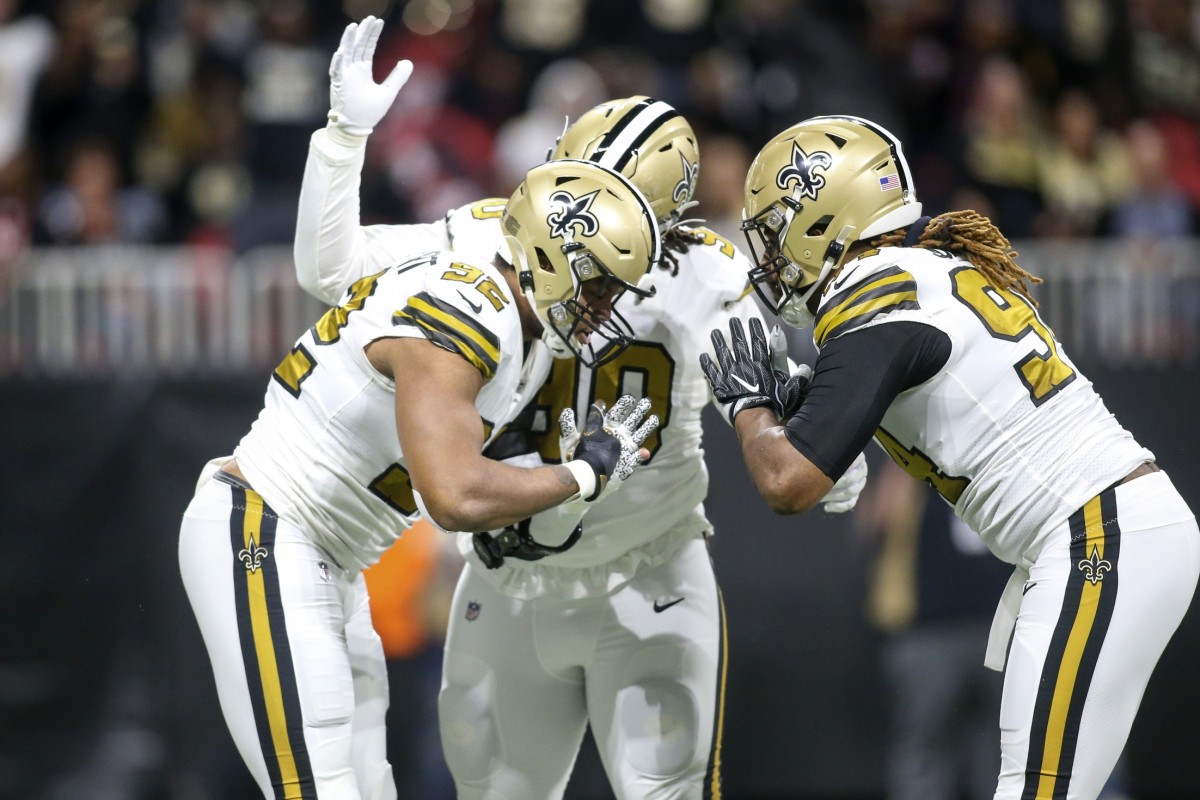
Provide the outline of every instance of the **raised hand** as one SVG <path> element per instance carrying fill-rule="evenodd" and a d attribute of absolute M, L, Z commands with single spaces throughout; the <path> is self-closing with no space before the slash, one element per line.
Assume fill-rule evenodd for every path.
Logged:
<path fill-rule="evenodd" d="M 339 46 L 330 63 L 330 109 L 328 116 L 331 127 L 354 136 L 368 136 L 389 109 L 399 91 L 411 75 L 413 67 L 412 62 L 406 59 L 400 60 L 382 83 L 376 84 L 373 75 L 373 62 L 376 46 L 383 27 L 383 21 L 370 15 L 358 23 L 351 23 L 345 29 Z"/>
<path fill-rule="evenodd" d="M 721 331 L 714 328 L 711 335 L 716 362 L 706 353 L 700 355 L 700 364 L 716 399 L 720 403 L 731 425 L 739 413 L 749 408 L 774 405 L 775 379 L 770 362 L 770 355 L 761 321 L 755 317 L 750 320 L 750 341 L 748 345 L 741 320 L 735 317 L 729 323 L 732 348 L 727 344 Z"/>

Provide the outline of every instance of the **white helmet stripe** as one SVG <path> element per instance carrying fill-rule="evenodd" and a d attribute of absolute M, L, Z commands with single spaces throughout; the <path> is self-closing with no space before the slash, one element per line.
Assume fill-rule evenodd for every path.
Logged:
<path fill-rule="evenodd" d="M 670 105 L 664 102 L 655 100 L 647 100 L 640 104 L 612 127 L 590 160 L 614 170 L 622 170 L 633 152 L 658 129 L 669 120 L 679 116 L 678 112 Z"/>
<path fill-rule="evenodd" d="M 910 193 L 913 184 L 910 170 L 903 153 L 900 141 L 886 129 L 876 123 L 859 117 L 848 115 L 827 115 L 812 118 L 806 121 L 821 120 L 840 120 L 852 122 L 860 125 L 875 133 L 888 143 L 894 159 L 899 167 L 899 177 L 902 191 L 907 198 Z"/>

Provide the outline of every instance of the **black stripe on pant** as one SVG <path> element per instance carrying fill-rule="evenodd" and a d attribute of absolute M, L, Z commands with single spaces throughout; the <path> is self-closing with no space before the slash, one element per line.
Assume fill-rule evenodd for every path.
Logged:
<path fill-rule="evenodd" d="M 253 712 L 263 754 L 276 800 L 316 800 L 317 794 L 303 733 L 303 721 L 280 593 L 278 567 L 274 555 L 277 517 L 253 489 L 233 487 L 233 509 L 230 522 L 231 546 L 234 554 L 233 579 L 240 640 Z"/>
<path fill-rule="evenodd" d="M 1022 800 L 1065 800 L 1070 784 L 1078 743 L 1080 722 L 1097 661 L 1111 620 L 1118 589 L 1120 533 L 1114 489 L 1109 489 L 1086 503 L 1069 521 L 1071 568 L 1058 621 L 1055 627 L 1041 675 L 1033 716 Z"/>

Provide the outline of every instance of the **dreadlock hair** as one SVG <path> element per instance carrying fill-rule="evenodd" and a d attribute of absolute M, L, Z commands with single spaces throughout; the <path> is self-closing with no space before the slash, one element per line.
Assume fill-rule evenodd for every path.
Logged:
<path fill-rule="evenodd" d="M 962 210 L 942 214 L 930 220 L 918 237 L 915 247 L 946 250 L 965 259 L 981 272 L 992 287 L 1012 290 L 1022 295 L 1036 307 L 1039 303 L 1030 296 L 1028 284 L 1039 284 L 1043 280 L 1027 272 L 1015 263 L 1017 252 L 1012 249 L 1009 241 L 988 218 L 972 210 Z M 874 246 L 903 246 L 907 231 L 901 229 L 880 235 L 873 240 Z"/>
<path fill-rule="evenodd" d="M 681 225 L 672 225 L 662 237 L 663 247 L 659 267 L 670 270 L 672 277 L 678 276 L 679 264 L 676 253 L 683 254 L 687 253 L 691 244 L 702 244 L 705 240 L 704 235 Z"/>

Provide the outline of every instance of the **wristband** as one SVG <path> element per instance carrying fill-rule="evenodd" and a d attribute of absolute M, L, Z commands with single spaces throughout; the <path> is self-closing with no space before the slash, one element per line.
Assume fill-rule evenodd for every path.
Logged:
<path fill-rule="evenodd" d="M 327 137 L 331 143 L 347 148 L 357 149 L 362 147 L 366 144 L 369 134 L 356 134 L 351 132 L 341 125 L 331 120 L 326 127 Z"/>
<path fill-rule="evenodd" d="M 599 493 L 597 486 L 597 474 L 594 468 L 585 461 L 577 459 L 565 463 L 564 465 L 572 474 L 579 486 L 579 494 L 567 499 L 572 500 L 578 497 L 586 501 L 594 500 Z"/>

